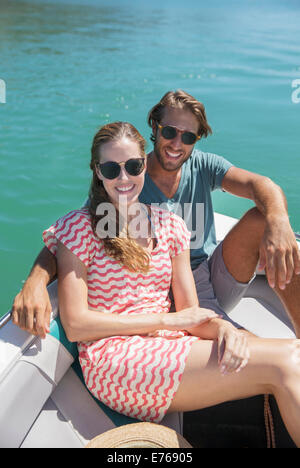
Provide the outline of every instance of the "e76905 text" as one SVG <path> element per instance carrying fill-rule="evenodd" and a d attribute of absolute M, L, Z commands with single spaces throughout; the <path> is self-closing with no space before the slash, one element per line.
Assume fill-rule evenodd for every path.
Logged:
<path fill-rule="evenodd" d="M 192 453 L 190 452 L 152 452 L 151 457 L 152 464 L 153 463 L 191 463 L 193 459 L 192 458 Z"/>

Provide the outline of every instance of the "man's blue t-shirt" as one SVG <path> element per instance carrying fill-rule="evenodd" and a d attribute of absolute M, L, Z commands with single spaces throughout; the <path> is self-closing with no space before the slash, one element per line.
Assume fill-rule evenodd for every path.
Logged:
<path fill-rule="evenodd" d="M 139 202 L 146 204 L 154 204 L 174 212 L 181 216 L 185 221 L 189 230 L 191 231 L 191 265 L 193 270 L 205 259 L 211 254 L 217 245 L 214 221 L 214 216 L 211 195 L 212 191 L 221 188 L 222 181 L 224 176 L 232 164 L 222 157 L 209 153 L 205 153 L 195 149 L 188 160 L 183 164 L 180 182 L 177 191 L 172 199 L 167 198 L 154 183 L 148 173 L 146 173 L 144 186 L 142 192 L 139 197 Z"/>

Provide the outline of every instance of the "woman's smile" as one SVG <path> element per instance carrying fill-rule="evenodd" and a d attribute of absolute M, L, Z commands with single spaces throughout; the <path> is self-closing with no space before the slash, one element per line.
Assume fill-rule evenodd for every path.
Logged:
<path fill-rule="evenodd" d="M 121 193 L 124 194 L 131 192 L 134 188 L 135 186 L 134 184 L 130 184 L 130 185 L 115 187 L 116 191 Z"/>

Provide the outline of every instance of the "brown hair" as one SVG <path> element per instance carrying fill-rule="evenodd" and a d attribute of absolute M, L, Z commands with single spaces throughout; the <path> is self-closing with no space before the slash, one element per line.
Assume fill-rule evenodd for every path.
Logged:
<path fill-rule="evenodd" d="M 212 134 L 212 130 L 207 121 L 205 109 L 204 105 L 192 96 L 182 90 L 178 90 L 174 92 L 172 91 L 167 92 L 161 99 L 150 111 L 148 115 L 148 123 L 151 128 L 153 123 L 160 122 L 163 116 L 164 111 L 166 107 L 180 109 L 188 110 L 192 112 L 197 119 L 199 124 L 198 131 L 198 135 L 206 137 L 210 134 Z M 155 137 L 151 134 L 151 140 L 155 142 Z"/>
<path fill-rule="evenodd" d="M 103 125 L 94 137 L 91 152 L 91 158 L 90 167 L 93 172 L 92 183 L 90 189 L 90 196 L 89 211 L 91 218 L 93 232 L 97 235 L 96 229 L 98 222 L 105 216 L 96 214 L 98 206 L 102 203 L 109 203 L 109 198 L 102 182 L 98 177 L 96 171 L 96 166 L 101 157 L 101 146 L 106 143 L 119 140 L 124 137 L 126 137 L 137 143 L 142 157 L 146 157 L 145 150 L 146 142 L 135 127 L 129 123 L 125 122 L 116 122 Z M 149 271 L 149 256 L 145 249 L 138 244 L 135 240 L 129 237 L 120 237 L 118 217 L 118 212 L 115 220 L 116 226 L 116 237 L 110 237 L 100 238 L 103 242 L 106 253 L 112 257 L 132 271 L 140 271 L 145 272 Z"/>

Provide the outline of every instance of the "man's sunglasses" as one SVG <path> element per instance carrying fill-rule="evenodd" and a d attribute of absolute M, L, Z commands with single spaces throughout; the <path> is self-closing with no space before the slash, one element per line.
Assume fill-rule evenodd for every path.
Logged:
<path fill-rule="evenodd" d="M 98 163 L 97 166 L 100 170 L 102 175 L 107 179 L 111 180 L 117 178 L 120 174 L 121 170 L 121 166 L 125 165 L 125 169 L 128 174 L 132 176 L 137 176 L 141 174 L 145 167 L 145 158 L 132 158 L 125 162 L 119 163 L 113 161 L 109 161 L 104 163 Z"/>
<path fill-rule="evenodd" d="M 200 139 L 200 136 L 188 131 L 182 131 L 172 126 L 163 126 L 157 123 L 159 130 L 160 128 L 161 134 L 165 139 L 170 140 L 174 139 L 177 135 L 177 133 L 181 133 L 181 139 L 184 144 L 188 145 L 192 145 L 196 143 L 196 141 Z"/>

